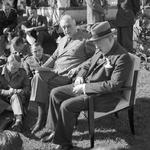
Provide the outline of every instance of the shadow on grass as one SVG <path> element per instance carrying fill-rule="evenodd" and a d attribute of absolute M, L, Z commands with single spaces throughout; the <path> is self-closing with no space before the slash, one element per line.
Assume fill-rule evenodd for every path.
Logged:
<path fill-rule="evenodd" d="M 148 136 L 148 133 L 150 133 L 149 128 L 150 124 L 150 98 L 144 97 L 142 98 L 137 98 L 136 104 L 134 108 L 134 115 L 135 133 L 136 131 L 135 135 L 132 135 L 130 129 L 127 110 L 123 110 L 122 112 L 119 112 L 119 118 L 117 119 L 113 114 L 109 116 L 107 116 L 103 118 L 97 119 L 95 122 L 95 140 L 101 140 L 99 141 L 106 140 L 113 140 L 116 142 L 122 139 L 128 144 L 128 147 L 132 147 L 132 145 L 142 144 L 144 148 L 144 145 L 149 141 L 146 139 L 150 138 L 150 134 Z M 87 120 L 83 119 L 85 120 L 79 120 L 77 130 L 76 129 L 77 134 L 74 135 L 75 142 L 76 141 L 85 140 L 89 140 L 88 124 Z M 79 131 L 79 135 L 78 133 Z"/>
<path fill-rule="evenodd" d="M 127 144 L 128 149 L 135 150 L 133 149 L 139 150 L 143 149 L 148 150 L 150 149 L 149 138 L 150 140 L 150 129 L 149 131 L 150 123 L 150 112 L 149 114 L 150 108 L 150 98 L 142 97 L 144 98 L 138 98 L 135 107 L 134 115 L 135 117 L 135 122 L 134 120 L 135 126 L 135 132 L 136 132 L 135 136 L 131 135 L 128 119 L 128 115 L 126 110 L 119 112 L 119 116 L 118 120 L 114 115 L 107 116 L 101 119 L 96 120 L 95 125 L 95 140 L 96 146 L 102 143 L 107 143 L 111 145 L 114 141 L 114 144 L 121 143 L 124 148 Z M 73 136 L 73 140 L 76 144 L 77 147 L 73 150 L 79 149 L 77 150 L 89 150 L 90 145 L 87 120 L 80 119 L 78 123 L 77 130 L 75 130 Z M 39 141 L 39 138 L 30 134 L 30 129 L 34 124 L 36 120 L 37 112 L 35 108 L 31 107 L 30 108 L 28 114 L 25 120 L 25 129 L 23 133 L 25 137 L 28 137 L 30 141 L 30 139 L 36 139 L 35 144 L 33 140 L 32 144 L 32 146 L 36 145 L 36 141 Z M 44 144 L 39 142 L 39 146 L 40 145 Z M 49 146 L 48 143 L 47 146 Z"/>

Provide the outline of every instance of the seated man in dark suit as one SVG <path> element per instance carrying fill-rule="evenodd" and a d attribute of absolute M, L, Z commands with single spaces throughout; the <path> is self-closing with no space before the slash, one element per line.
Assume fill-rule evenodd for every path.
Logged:
<path fill-rule="evenodd" d="M 44 49 L 44 53 L 48 54 L 52 54 L 56 48 L 57 46 L 56 42 L 52 38 L 48 32 L 47 24 L 48 26 L 47 20 L 45 16 L 38 15 L 37 12 L 37 8 L 33 6 L 31 6 L 31 9 L 29 11 L 29 17 L 27 21 L 22 25 L 22 29 L 27 33 L 27 36 L 26 37 L 28 41 L 31 45 L 35 42 L 37 42 L 41 44 L 43 49 Z"/>
<path fill-rule="evenodd" d="M 13 9 L 8 1 L 3 1 L 2 8 L 2 10 L 0 10 L 0 56 L 4 54 L 4 52 L 6 44 L 6 36 L 5 36 L 7 33 L 12 31 L 17 25 L 17 14 L 16 10 Z"/>
<path fill-rule="evenodd" d="M 131 67 L 131 60 L 126 50 L 114 40 L 113 31 L 111 31 L 110 25 L 106 20 L 105 22 L 97 23 L 92 26 L 91 30 L 92 36 L 91 41 L 93 41 L 96 47 L 96 51 L 92 58 L 85 64 L 79 72 L 74 83 L 75 84 L 71 84 L 55 88 L 51 92 L 49 102 L 49 108 L 48 117 L 50 125 L 50 130 L 53 130 L 49 136 L 43 138 L 43 141 L 48 141 L 53 140 L 53 143 L 58 144 L 62 150 L 70 150 L 72 146 L 72 134 L 74 125 L 79 114 L 82 110 L 88 110 L 88 96 L 95 93 L 94 104 L 94 109 L 105 112 L 114 108 L 118 102 L 120 97 L 124 95 L 120 92 L 120 88 L 123 87 L 128 78 L 128 73 Z"/>
<path fill-rule="evenodd" d="M 23 116 L 25 112 L 25 104 L 27 107 L 28 103 L 27 97 L 29 97 L 30 89 L 30 83 L 26 73 L 24 69 L 19 67 L 21 66 L 21 58 L 17 55 L 12 54 L 8 57 L 7 64 L 5 65 L 0 67 L 0 100 L 3 100 L 11 105 L 15 118 L 15 122 L 12 127 L 13 130 L 21 131 L 22 125 L 23 125 L 22 122 Z"/>
<path fill-rule="evenodd" d="M 95 51 L 95 47 L 92 43 L 87 41 L 88 36 L 87 34 L 80 31 L 77 31 L 76 23 L 74 19 L 70 16 L 68 15 L 64 15 L 61 20 L 60 23 L 61 26 L 65 35 L 64 37 L 60 39 L 58 47 L 51 57 L 39 68 L 39 73 L 36 74 L 33 79 L 32 85 L 31 95 L 30 100 L 33 101 L 37 102 L 38 106 L 38 118 L 36 123 L 32 131 L 32 133 L 34 133 L 38 131 L 41 127 L 42 123 L 44 123 L 43 119 L 47 117 L 46 116 L 45 112 L 46 108 L 45 107 L 48 102 L 49 98 L 49 94 L 52 88 L 63 85 L 71 83 L 72 79 L 70 77 L 70 72 L 74 73 L 74 68 L 77 68 L 76 69 L 89 58 L 93 55 Z"/>

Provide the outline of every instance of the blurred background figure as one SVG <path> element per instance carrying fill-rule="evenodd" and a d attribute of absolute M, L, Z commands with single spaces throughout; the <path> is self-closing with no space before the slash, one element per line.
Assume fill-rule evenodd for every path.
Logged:
<path fill-rule="evenodd" d="M 0 150 L 21 150 L 23 149 L 22 144 L 23 146 L 23 142 L 19 134 L 19 133 L 12 131 L 6 130 L 2 132 L 0 132 Z"/>
<path fill-rule="evenodd" d="M 97 22 L 105 21 L 104 20 L 104 10 L 103 5 L 104 7 L 104 1 L 102 0 L 93 0 L 95 1 L 91 0 L 86 0 L 87 8 L 87 30 L 90 31 L 90 27 Z"/>
<path fill-rule="evenodd" d="M 28 20 L 23 24 L 25 25 L 22 25 L 22 30 L 24 30 L 26 34 L 26 38 L 30 45 L 34 44 L 36 42 L 40 43 L 43 49 L 44 49 L 44 53 L 49 54 L 53 54 L 54 50 L 56 49 L 57 45 L 55 41 L 50 35 L 48 32 L 48 29 L 47 24 L 48 26 L 47 20 L 45 16 L 38 15 L 37 12 L 37 8 L 33 6 L 31 6 L 31 8 L 29 12 L 29 16 Z"/>
<path fill-rule="evenodd" d="M 135 18 L 140 9 L 140 0 L 118 0 L 118 11 L 116 17 L 117 34 L 117 39 L 120 44 L 125 48 L 126 48 L 127 51 L 132 53 L 133 51 L 133 26 L 135 22 Z"/>
<path fill-rule="evenodd" d="M 13 9 L 8 1 L 3 1 L 2 4 L 2 10 L 0 10 L 0 56 L 4 54 L 4 52 L 6 45 L 7 41 L 7 37 L 8 33 L 13 31 L 16 28 L 17 24 L 17 14 L 16 10 Z"/>

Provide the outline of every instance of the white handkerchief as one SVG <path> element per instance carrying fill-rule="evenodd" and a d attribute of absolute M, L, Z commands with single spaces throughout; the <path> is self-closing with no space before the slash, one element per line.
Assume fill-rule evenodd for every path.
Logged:
<path fill-rule="evenodd" d="M 113 68 L 111 64 L 109 59 L 107 58 L 105 58 L 106 62 L 104 66 L 104 67 L 110 69 L 108 68 Z"/>

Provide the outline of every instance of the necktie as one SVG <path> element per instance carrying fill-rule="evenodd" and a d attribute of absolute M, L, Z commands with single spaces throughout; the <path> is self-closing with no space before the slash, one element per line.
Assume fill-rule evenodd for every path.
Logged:
<path fill-rule="evenodd" d="M 64 48 L 68 45 L 71 40 L 71 37 L 68 37 L 65 45 Z"/>

